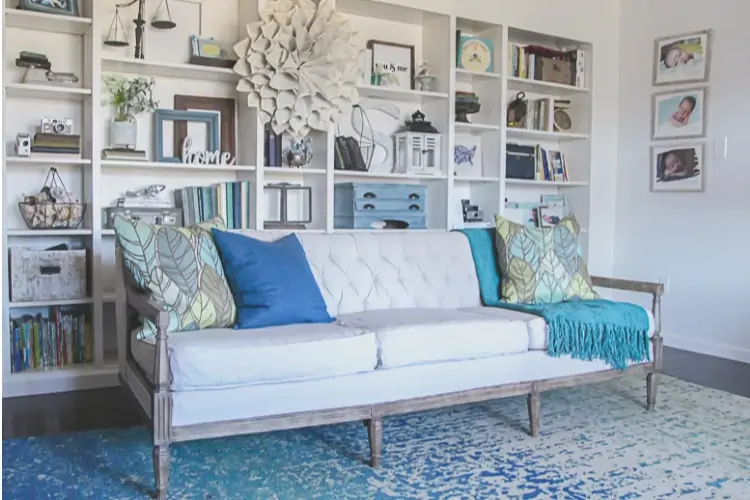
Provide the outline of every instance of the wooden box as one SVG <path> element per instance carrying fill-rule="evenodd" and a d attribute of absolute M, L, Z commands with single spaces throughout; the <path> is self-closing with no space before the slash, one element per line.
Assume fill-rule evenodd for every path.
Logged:
<path fill-rule="evenodd" d="M 571 85 L 575 85 L 575 77 L 574 62 L 549 58 L 547 57 L 537 56 L 535 60 L 535 79 L 547 82 Z"/>
<path fill-rule="evenodd" d="M 426 228 L 426 186 L 415 184 L 377 183 L 337 183 L 334 189 L 334 227 L 338 229 L 422 229 Z"/>
<path fill-rule="evenodd" d="M 58 250 L 50 251 L 19 247 L 10 247 L 10 301 L 16 302 L 62 300 L 87 298 L 87 253 L 86 249 L 76 250 Z"/>

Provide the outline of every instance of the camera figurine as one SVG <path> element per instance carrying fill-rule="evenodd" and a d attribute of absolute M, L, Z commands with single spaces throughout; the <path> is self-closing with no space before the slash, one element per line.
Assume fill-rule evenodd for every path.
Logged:
<path fill-rule="evenodd" d="M 479 209 L 478 205 L 471 205 L 470 200 L 462 199 L 461 202 L 462 206 L 463 218 L 464 222 L 470 223 L 475 222 L 482 222 L 484 218 L 483 211 Z"/>
<path fill-rule="evenodd" d="M 16 155 L 19 157 L 29 157 L 31 154 L 31 149 L 32 139 L 30 135 L 23 133 L 19 133 L 16 138 L 15 149 Z"/>
<path fill-rule="evenodd" d="M 41 123 L 41 132 L 47 134 L 68 135 L 72 134 L 72 129 L 73 123 L 71 119 L 67 118 L 60 119 L 44 117 Z"/>

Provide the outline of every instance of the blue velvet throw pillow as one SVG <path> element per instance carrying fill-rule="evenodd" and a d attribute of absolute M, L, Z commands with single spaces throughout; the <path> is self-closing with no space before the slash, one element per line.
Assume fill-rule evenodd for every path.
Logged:
<path fill-rule="evenodd" d="M 295 234 L 287 235 L 274 242 L 267 242 L 239 234 L 213 229 L 214 240 L 221 256 L 225 274 L 236 303 L 237 311 L 236 329 L 249 329 L 300 323 L 327 323 L 335 320 L 327 312 L 326 305 L 309 265 L 305 252 Z"/>

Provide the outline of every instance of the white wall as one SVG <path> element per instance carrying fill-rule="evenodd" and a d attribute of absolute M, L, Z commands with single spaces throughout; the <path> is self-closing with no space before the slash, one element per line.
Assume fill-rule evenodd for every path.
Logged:
<path fill-rule="evenodd" d="M 615 190 L 618 141 L 618 89 L 619 0 L 517 0 L 383 0 L 384 2 L 423 9 L 429 9 L 458 16 L 482 20 L 589 42 L 594 45 L 593 105 L 594 113 L 592 131 L 593 144 L 591 182 L 591 199 L 589 266 L 592 273 L 608 276 L 612 274 L 614 264 L 615 208 Z"/>
<path fill-rule="evenodd" d="M 749 294 L 750 270 L 747 259 L 750 252 L 748 189 L 750 185 L 750 167 L 747 163 L 749 95 L 750 68 L 746 51 L 750 44 L 750 34 L 743 20 L 750 16 L 750 3 L 746 0 L 721 0 L 714 2 L 699 0 L 623 0 L 620 30 L 619 164 L 617 178 L 615 257 L 615 274 L 655 280 L 660 276 L 670 276 L 670 289 L 663 299 L 665 343 L 672 346 L 750 362 Z M 704 193 L 649 193 L 650 106 L 652 71 L 653 38 L 708 28 L 712 29 L 711 67 L 707 103 L 706 177 Z M 727 158 L 723 159 L 724 137 L 728 140 Z"/>

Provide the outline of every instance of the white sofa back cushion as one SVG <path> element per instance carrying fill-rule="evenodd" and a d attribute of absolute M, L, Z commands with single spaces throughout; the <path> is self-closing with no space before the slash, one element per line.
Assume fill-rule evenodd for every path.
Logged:
<path fill-rule="evenodd" d="M 414 307 L 427 308 L 452 308 L 481 306 L 478 281 L 468 241 L 463 234 L 455 232 L 401 231 L 390 233 L 340 233 L 332 234 L 298 233 L 301 242 L 330 314 L 334 316 L 368 310 Z M 286 233 L 245 230 L 242 234 L 267 241 L 279 238 Z"/>

